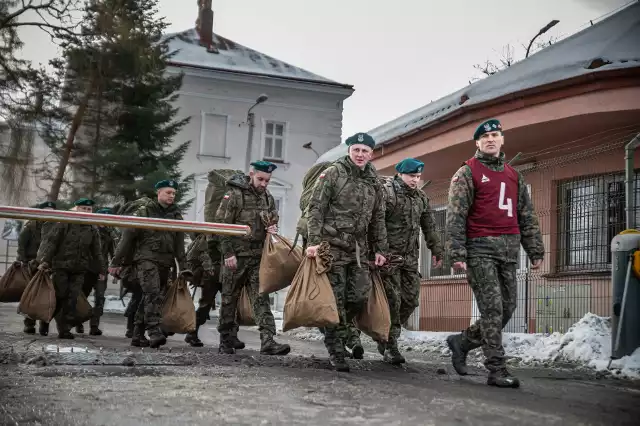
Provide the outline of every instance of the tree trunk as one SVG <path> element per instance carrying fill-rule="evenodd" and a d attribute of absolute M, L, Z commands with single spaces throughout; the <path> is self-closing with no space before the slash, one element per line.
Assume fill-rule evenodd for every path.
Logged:
<path fill-rule="evenodd" d="M 96 77 L 92 77 L 87 87 L 86 91 L 74 116 L 60 160 L 59 166 L 48 196 L 49 201 L 57 201 L 58 199 L 64 176 L 72 152 L 76 134 L 81 124 L 96 82 Z"/>

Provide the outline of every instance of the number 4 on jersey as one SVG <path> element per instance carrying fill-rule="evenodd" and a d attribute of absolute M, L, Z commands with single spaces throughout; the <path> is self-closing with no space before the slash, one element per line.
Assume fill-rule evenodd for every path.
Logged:
<path fill-rule="evenodd" d="M 512 199 L 510 198 L 506 198 L 505 200 L 506 190 L 506 184 L 503 182 L 501 182 L 500 187 L 499 205 L 499 209 L 507 211 L 508 217 L 513 217 L 513 210 Z"/>

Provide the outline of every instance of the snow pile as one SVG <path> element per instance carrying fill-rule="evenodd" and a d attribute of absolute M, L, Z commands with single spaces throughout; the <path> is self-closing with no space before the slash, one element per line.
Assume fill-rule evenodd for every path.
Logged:
<path fill-rule="evenodd" d="M 588 313 L 565 333 L 541 334 L 503 333 L 503 343 L 507 357 L 511 358 L 509 363 L 516 365 L 540 365 L 552 367 L 562 363 L 589 367 L 599 371 L 607 370 L 611 352 L 611 332 L 610 319 Z M 425 332 L 403 330 L 398 343 L 401 351 L 428 353 L 447 358 L 451 355 L 445 339 L 453 332 Z M 611 368 L 618 377 L 640 378 L 640 348 L 631 355 L 612 362 Z M 282 334 L 302 340 L 317 341 L 323 340 L 323 336 L 317 329 L 301 327 Z M 468 360 L 469 365 L 482 366 L 483 356 L 481 348 L 469 353 Z M 362 344 L 374 344 L 368 336 L 361 335 Z"/>
<path fill-rule="evenodd" d="M 118 296 L 108 295 L 110 296 L 105 296 L 104 313 L 113 313 L 124 314 L 125 311 L 130 301 L 130 296 L 123 297 L 122 302 Z M 94 301 L 93 294 L 87 298 L 92 306 L 94 305 Z"/>
<path fill-rule="evenodd" d="M 512 358 L 509 363 L 524 365 L 537 365 L 552 366 L 561 363 L 575 364 L 592 368 L 601 371 L 606 370 L 610 359 L 611 351 L 611 332 L 610 319 L 588 313 L 575 324 L 564 334 L 557 333 L 545 334 L 503 333 L 503 342 L 506 355 Z M 448 357 L 450 353 L 446 341 L 447 336 L 455 333 L 443 332 L 419 332 L 403 330 L 399 343 L 401 350 L 440 354 Z M 611 367 L 619 375 L 631 378 L 640 378 L 640 348 L 631 355 L 612 362 Z M 469 363 L 480 364 L 483 358 L 481 349 L 477 349 L 469 353 Z"/>

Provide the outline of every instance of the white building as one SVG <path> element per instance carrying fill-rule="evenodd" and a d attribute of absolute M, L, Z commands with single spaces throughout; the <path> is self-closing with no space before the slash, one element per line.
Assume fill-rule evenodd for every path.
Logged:
<path fill-rule="evenodd" d="M 353 86 L 335 82 L 245 47 L 205 29 L 207 25 L 203 22 L 201 34 L 211 34 L 211 38 L 200 37 L 196 28 L 169 35 L 171 51 L 178 51 L 172 58 L 169 72 L 185 74 L 177 102 L 180 117 L 190 116 L 191 120 L 175 138 L 176 145 L 191 139 L 190 148 L 183 161 L 182 169 L 184 174 L 196 174 L 195 203 L 184 219 L 204 221 L 204 195 L 207 184 L 207 172 L 217 168 L 245 169 L 249 130 L 248 113 L 251 107 L 255 124 L 251 146 L 250 161 L 268 160 L 278 164 L 269 188 L 279 206 L 281 234 L 291 238 L 295 235 L 295 227 L 300 214 L 298 204 L 303 176 L 319 155 L 341 143 L 343 101 L 353 93 Z M 263 93 L 269 98 L 256 106 L 256 101 Z"/>
<path fill-rule="evenodd" d="M 3 119 L 0 119 L 0 177 L 3 189 L 0 193 L 0 205 L 8 205 L 31 206 L 46 199 L 47 190 L 51 183 L 36 179 L 36 173 L 37 169 L 45 159 L 49 151 L 42 139 L 32 127 L 26 126 L 19 131 L 12 130 Z M 21 224 L 15 220 L 0 218 L 0 276 L 15 259 L 17 252 L 17 238 Z M 16 193 L 8 194 L 6 189 L 13 186 L 21 189 Z M 7 170 L 7 163 L 17 162 L 17 166 Z M 15 138 L 21 138 L 20 144 L 15 144 Z M 15 182 L 10 185 L 9 180 Z"/>

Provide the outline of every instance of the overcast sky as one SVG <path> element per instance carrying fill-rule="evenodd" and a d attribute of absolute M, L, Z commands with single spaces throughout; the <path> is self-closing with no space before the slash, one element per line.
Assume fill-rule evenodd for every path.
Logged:
<path fill-rule="evenodd" d="M 215 32 L 241 44 L 330 79 L 355 86 L 355 93 L 344 103 L 343 139 L 356 132 L 369 130 L 467 85 L 470 79 L 479 75 L 473 66 L 490 58 L 496 58 L 504 45 L 510 43 L 516 47 L 516 57 L 522 57 L 529 40 L 553 18 L 561 21 L 547 34 L 551 36 L 567 36 L 586 26 L 588 22 L 631 2 L 627 0 L 450 0 L 446 1 L 422 0 L 240 0 L 213 0 Z M 171 24 L 169 32 L 181 31 L 193 27 L 197 14 L 196 0 L 160 0 L 160 12 Z M 54 46 L 48 47 L 46 37 L 31 28 L 20 35 L 25 43 L 24 56 L 36 62 L 46 62 L 55 52 Z"/>

